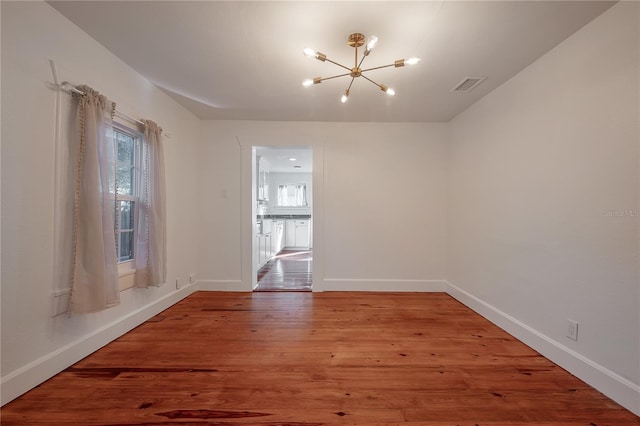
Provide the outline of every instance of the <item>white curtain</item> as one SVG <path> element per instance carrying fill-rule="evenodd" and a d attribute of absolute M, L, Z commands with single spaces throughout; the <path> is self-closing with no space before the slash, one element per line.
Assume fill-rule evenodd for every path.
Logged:
<path fill-rule="evenodd" d="M 306 185 L 302 184 L 298 185 L 296 185 L 296 206 L 305 206 L 307 205 L 306 194 Z"/>
<path fill-rule="evenodd" d="M 278 206 L 287 206 L 288 204 L 288 196 L 287 185 L 279 185 L 278 188 Z"/>
<path fill-rule="evenodd" d="M 138 218 L 137 225 L 135 264 L 135 287 L 161 286 L 166 280 L 166 197 L 163 149 L 161 139 L 162 128 L 152 121 L 144 119 L 144 137 L 142 145 L 142 155 L 137 156 L 142 160 L 136 169 L 140 171 L 137 181 L 140 186 L 138 190 L 139 198 L 136 209 Z"/>
<path fill-rule="evenodd" d="M 70 304 L 70 313 L 88 313 L 102 310 L 119 304 L 119 294 L 114 225 L 115 200 L 114 195 L 114 160 L 115 150 L 112 129 L 112 118 L 115 111 L 115 104 L 89 87 L 79 85 L 79 90 L 86 94 L 82 96 L 75 96 L 77 103 L 75 127 L 71 142 L 75 164 L 74 176 L 75 182 L 73 226 L 72 286 Z"/>

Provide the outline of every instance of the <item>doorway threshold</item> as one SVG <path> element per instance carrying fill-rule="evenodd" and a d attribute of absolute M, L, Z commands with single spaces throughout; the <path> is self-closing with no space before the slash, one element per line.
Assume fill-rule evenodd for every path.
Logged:
<path fill-rule="evenodd" d="M 280 252 L 265 264 L 258 272 L 257 278 L 258 284 L 254 291 L 257 292 L 312 292 L 312 268 L 313 258 L 311 249 L 293 250 L 285 249 Z"/>

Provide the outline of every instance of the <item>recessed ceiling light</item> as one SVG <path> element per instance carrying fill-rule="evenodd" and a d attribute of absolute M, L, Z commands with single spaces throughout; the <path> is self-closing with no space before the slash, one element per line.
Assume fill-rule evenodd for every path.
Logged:
<path fill-rule="evenodd" d="M 291 162 L 296 161 L 296 158 L 292 157 L 291 157 L 290 156 L 289 161 L 293 161 Z"/>

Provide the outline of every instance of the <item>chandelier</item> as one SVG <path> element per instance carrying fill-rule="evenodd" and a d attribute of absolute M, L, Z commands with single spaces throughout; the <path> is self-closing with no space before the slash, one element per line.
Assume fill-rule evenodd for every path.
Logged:
<path fill-rule="evenodd" d="M 420 58 L 413 57 L 408 59 L 399 59 L 390 64 L 364 69 L 362 69 L 362 64 L 367 56 L 369 55 L 377 43 L 377 36 L 371 36 L 367 41 L 362 57 L 359 60 L 358 53 L 358 48 L 365 44 L 365 36 L 360 33 L 354 33 L 348 36 L 347 44 L 355 49 L 355 59 L 353 69 L 329 59 L 324 53 L 317 52 L 310 48 L 304 48 L 304 54 L 309 57 L 314 57 L 323 62 L 327 61 L 347 70 L 349 72 L 324 78 L 320 77 L 309 79 L 303 81 L 303 86 L 308 87 L 326 80 L 342 77 L 350 76 L 351 80 L 347 88 L 341 98 L 341 102 L 344 103 L 348 100 L 351 88 L 356 78 L 361 77 L 372 83 L 378 87 L 384 92 L 391 96 L 395 95 L 395 90 L 383 84 L 379 84 L 363 74 L 366 72 L 389 67 L 402 67 L 406 65 L 413 65 L 419 62 Z"/>

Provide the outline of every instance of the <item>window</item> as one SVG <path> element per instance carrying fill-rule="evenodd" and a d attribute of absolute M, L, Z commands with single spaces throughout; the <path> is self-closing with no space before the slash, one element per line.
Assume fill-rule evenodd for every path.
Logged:
<path fill-rule="evenodd" d="M 277 207 L 307 207 L 306 184 L 282 184 L 278 186 L 278 196 Z"/>
<path fill-rule="evenodd" d="M 133 261 L 135 254 L 136 204 L 138 200 L 138 196 L 136 188 L 136 165 L 138 149 L 140 138 L 133 132 L 119 128 L 114 128 L 114 134 L 117 152 L 115 168 L 116 205 L 115 210 L 116 252 L 119 263 Z"/>

